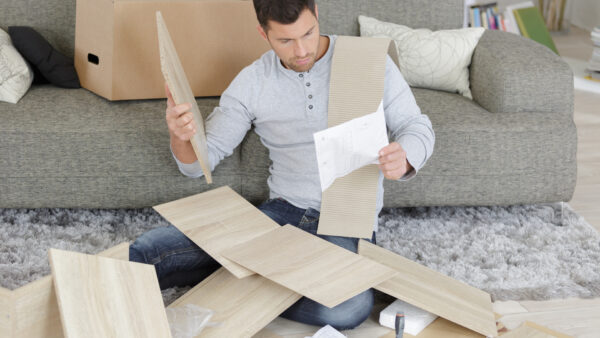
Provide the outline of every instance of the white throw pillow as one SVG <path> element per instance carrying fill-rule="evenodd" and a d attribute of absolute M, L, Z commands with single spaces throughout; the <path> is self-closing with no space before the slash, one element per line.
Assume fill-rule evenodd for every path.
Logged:
<path fill-rule="evenodd" d="M 11 103 L 17 103 L 30 87 L 33 80 L 33 73 L 27 63 L 11 43 L 10 36 L 0 28 L 0 101 L 5 101 Z"/>
<path fill-rule="evenodd" d="M 469 83 L 469 67 L 474 49 L 485 30 L 483 27 L 448 30 L 441 30 L 433 32 L 428 29 L 412 29 L 406 26 L 381 21 L 363 15 L 359 16 L 360 32 L 361 36 L 390 38 L 395 41 L 398 51 L 398 62 L 399 68 L 408 84 L 415 87 L 421 87 L 458 93 L 472 99 Z"/>

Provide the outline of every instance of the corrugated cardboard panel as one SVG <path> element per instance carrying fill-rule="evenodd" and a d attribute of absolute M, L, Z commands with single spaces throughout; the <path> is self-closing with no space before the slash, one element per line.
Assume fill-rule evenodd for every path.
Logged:
<path fill-rule="evenodd" d="M 153 337 L 162 338 L 171 337 L 170 329 L 167 319 L 155 269 L 150 265 L 54 249 L 49 249 L 49 258 L 65 337 Z"/>
<path fill-rule="evenodd" d="M 223 257 L 221 251 L 245 242 L 280 226 L 230 188 L 226 186 L 153 207 L 161 215 L 238 278 L 242 278 L 255 273 Z"/>
<path fill-rule="evenodd" d="M 76 31 L 76 63 L 82 86 L 110 100 L 121 100 L 155 98 L 165 98 L 164 83 L 160 69 L 155 13 L 161 11 L 166 22 L 195 96 L 219 96 L 241 70 L 271 48 L 256 31 L 257 21 L 252 2 L 235 0 L 203 1 L 176 0 L 170 1 L 77 0 L 78 16 Z M 88 62 L 88 53 L 98 53 L 99 64 Z"/>
<path fill-rule="evenodd" d="M 394 269 L 399 272 L 396 276 L 377 285 L 376 289 L 409 303 L 415 306 L 449 320 L 486 336 L 497 336 L 495 317 L 492 308 L 491 298 L 489 294 L 428 268 L 366 241 L 360 240 L 359 245 L 359 254 L 372 260 Z"/>
<path fill-rule="evenodd" d="M 190 140 L 194 151 L 208 184 L 212 184 L 212 179 L 208 157 L 208 153 L 206 137 L 204 129 L 204 119 L 200 111 L 191 89 L 172 41 L 167 27 L 160 12 L 156 12 L 157 27 L 160 55 L 160 60 L 162 72 L 172 94 L 175 104 L 179 104 L 190 103 L 192 114 L 197 130 L 197 131 Z"/>
<path fill-rule="evenodd" d="M 291 225 L 285 225 L 230 249 L 223 251 L 224 256 L 265 277 L 296 292 L 328 307 L 333 307 L 354 296 L 388 279 L 396 274 L 394 270 L 365 258 Z"/>
<path fill-rule="evenodd" d="M 298 294 L 259 275 L 253 275 L 243 279 L 238 279 L 224 268 L 221 268 L 214 273 L 169 306 L 170 308 L 183 306 L 187 304 L 192 304 L 213 310 L 215 313 L 210 322 L 220 323 L 220 325 L 203 329 L 200 337 L 250 337 L 259 331 L 289 307 L 302 297 Z"/>
<path fill-rule="evenodd" d="M 74 63 L 79 79 L 81 86 L 101 96 L 111 99 L 113 98 L 113 91 L 112 84 L 113 78 L 114 34 L 114 9 L 112 0 L 77 0 L 76 5 L 76 21 L 75 40 Z M 96 64 L 96 57 L 98 61 Z"/>
<path fill-rule="evenodd" d="M 387 53 L 396 49 L 390 39 L 378 38 L 367 38 L 340 36 L 336 40 L 331 69 L 328 118 L 328 126 L 331 127 L 347 121 L 376 111 L 383 97 L 384 79 Z M 335 181 L 322 195 L 321 211 L 318 228 L 318 234 L 363 238 L 371 238 L 376 215 L 376 202 L 378 183 L 380 171 L 377 165 L 367 165 Z"/>

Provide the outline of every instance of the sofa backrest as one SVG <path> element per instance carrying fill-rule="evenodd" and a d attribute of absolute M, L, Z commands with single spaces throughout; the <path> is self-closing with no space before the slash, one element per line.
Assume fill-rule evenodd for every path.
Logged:
<path fill-rule="evenodd" d="M 327 34 L 350 35 L 359 36 L 358 15 L 367 15 L 381 20 L 405 25 L 414 28 L 428 28 L 433 30 L 458 28 L 462 26 L 463 18 L 463 0 L 316 0 L 319 10 L 321 32 Z M 16 25 L 23 26 L 32 26 L 46 38 L 57 49 L 69 57 L 73 57 L 75 30 L 75 6 L 76 0 L 1 0 L 0 11 L 0 28 L 5 30 L 10 26 Z"/>

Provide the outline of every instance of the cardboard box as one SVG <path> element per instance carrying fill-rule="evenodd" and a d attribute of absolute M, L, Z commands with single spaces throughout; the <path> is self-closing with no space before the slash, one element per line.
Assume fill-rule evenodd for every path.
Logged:
<path fill-rule="evenodd" d="M 76 0 L 75 65 L 82 87 L 110 100 L 164 98 L 164 79 L 161 72 L 156 23 L 156 11 L 160 10 L 168 26 L 175 46 L 195 96 L 219 96 L 240 71 L 271 48 L 261 37 L 256 30 L 258 23 L 252 1 L 238 0 L 204 1 L 176 0 L 170 1 L 134 0 Z"/>

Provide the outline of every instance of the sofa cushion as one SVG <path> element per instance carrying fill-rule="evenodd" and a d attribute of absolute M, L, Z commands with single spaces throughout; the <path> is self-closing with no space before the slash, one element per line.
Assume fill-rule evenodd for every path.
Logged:
<path fill-rule="evenodd" d="M 241 192 L 242 177 L 239 170 L 239 150 L 223 161 L 213 173 L 214 185 L 209 187 L 204 180 L 187 178 L 180 173 L 170 151 L 168 130 L 164 118 L 166 105 L 164 100 L 152 100 L 117 102 L 110 102 L 83 89 L 68 90 L 47 85 L 32 87 L 29 93 L 16 105 L 0 103 L 3 121 L 0 125 L 0 181 L 0 203 L 3 207 L 18 206 L 18 201 L 30 201 L 28 207 L 44 206 L 129 207 L 141 207 L 153 205 L 193 194 L 225 184 Z M 219 102 L 216 98 L 197 100 L 201 110 L 209 111 Z M 54 196 L 56 191 L 65 192 L 60 196 Z"/>
<path fill-rule="evenodd" d="M 14 47 L 8 34 L 0 28 L 0 101 L 12 103 L 17 103 L 20 99 L 28 90 L 32 82 L 33 74 L 27 63 Z"/>
<path fill-rule="evenodd" d="M 23 56 L 41 75 L 44 79 L 57 86 L 67 88 L 79 88 L 80 86 L 78 77 L 73 64 L 73 60 L 68 58 L 52 47 L 48 41 L 31 27 L 10 26 L 9 29 L 9 34 L 16 48 Z"/>

